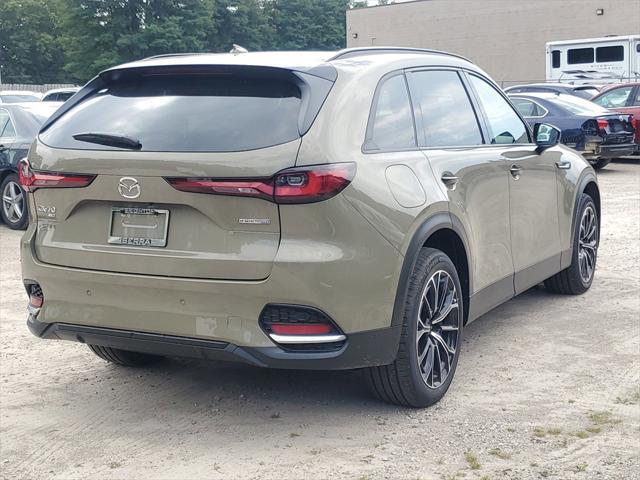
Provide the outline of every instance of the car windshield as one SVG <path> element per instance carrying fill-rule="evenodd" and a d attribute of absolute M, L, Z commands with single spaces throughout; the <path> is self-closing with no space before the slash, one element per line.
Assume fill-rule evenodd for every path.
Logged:
<path fill-rule="evenodd" d="M 548 100 L 576 115 L 584 116 L 603 115 L 610 113 L 609 111 L 588 100 L 569 95 L 559 95 L 548 99 Z"/>
<path fill-rule="evenodd" d="M 4 94 L 0 96 L 3 103 L 12 103 L 33 102 L 37 102 L 41 99 L 35 95 L 21 94 Z"/>

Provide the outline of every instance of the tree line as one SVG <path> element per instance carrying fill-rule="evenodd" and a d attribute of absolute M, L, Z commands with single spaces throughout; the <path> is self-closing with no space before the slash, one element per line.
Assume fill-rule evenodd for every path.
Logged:
<path fill-rule="evenodd" d="M 367 6 L 367 0 L 0 0 L 0 65 L 3 83 L 84 83 L 105 68 L 121 63 L 157 54 L 189 52 L 227 52 L 234 42 L 250 50 L 272 50 L 339 49 L 345 46 L 345 17 L 347 9 Z M 380 0 L 381 5 L 389 0 Z"/>

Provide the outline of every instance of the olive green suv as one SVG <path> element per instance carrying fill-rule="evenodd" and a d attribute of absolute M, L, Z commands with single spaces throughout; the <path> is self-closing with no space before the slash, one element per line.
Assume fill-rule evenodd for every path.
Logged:
<path fill-rule="evenodd" d="M 119 365 L 140 365 L 168 355 L 238 361 L 261 367 L 304 369 L 362 369 L 375 394 L 386 401 L 420 408 L 440 400 L 452 381 L 460 353 L 463 328 L 474 319 L 542 281 L 554 292 L 577 294 L 587 291 L 593 280 L 599 236 L 600 196 L 594 171 L 578 154 L 558 144 L 559 131 L 547 124 L 536 125 L 533 133 L 498 87 L 484 72 L 462 57 L 429 50 L 379 48 L 323 52 L 172 55 L 151 58 L 106 70 L 86 85 L 46 122 L 19 171 L 23 188 L 29 192 L 30 224 L 22 240 L 22 271 L 29 298 L 29 328 L 37 337 L 84 342 L 101 358 Z"/>

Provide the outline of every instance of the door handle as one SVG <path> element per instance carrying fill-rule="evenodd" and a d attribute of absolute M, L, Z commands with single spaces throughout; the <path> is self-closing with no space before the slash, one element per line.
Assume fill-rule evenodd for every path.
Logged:
<path fill-rule="evenodd" d="M 560 162 L 556 162 L 556 164 L 557 168 L 561 169 L 566 170 L 570 169 L 572 164 L 571 163 L 570 161 L 562 161 Z"/>
<path fill-rule="evenodd" d="M 521 174 L 521 169 L 518 165 L 514 164 L 510 167 L 510 172 L 512 176 L 515 180 L 518 180 L 520 178 Z"/>
<path fill-rule="evenodd" d="M 459 178 L 450 172 L 449 173 L 448 171 L 443 173 L 441 177 L 441 181 L 451 190 L 455 189 L 455 187 L 459 179 Z"/>

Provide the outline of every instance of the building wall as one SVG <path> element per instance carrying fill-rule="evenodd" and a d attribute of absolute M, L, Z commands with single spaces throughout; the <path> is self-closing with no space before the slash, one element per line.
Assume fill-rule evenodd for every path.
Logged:
<path fill-rule="evenodd" d="M 372 46 L 408 46 L 437 49 L 461 54 L 481 66 L 497 81 L 506 85 L 527 81 L 540 81 L 545 79 L 545 43 L 549 41 L 597 37 L 616 34 L 621 35 L 640 34 L 640 0 L 419 0 L 385 6 L 348 10 L 347 15 L 347 47 Z M 596 15 L 596 9 L 604 9 L 604 15 Z"/>

